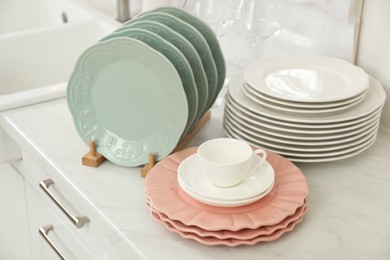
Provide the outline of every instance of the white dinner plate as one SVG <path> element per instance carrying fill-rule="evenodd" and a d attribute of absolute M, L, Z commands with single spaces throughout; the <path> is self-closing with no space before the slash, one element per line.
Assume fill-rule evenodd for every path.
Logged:
<path fill-rule="evenodd" d="M 312 146 L 298 145 L 286 143 L 281 140 L 272 141 L 265 139 L 262 135 L 256 134 L 245 129 L 238 128 L 225 118 L 224 124 L 231 130 L 235 132 L 241 136 L 243 136 L 249 140 L 257 142 L 263 144 L 259 147 L 271 147 L 274 149 L 284 150 L 293 152 L 306 153 L 314 153 L 309 156 L 316 156 L 315 152 L 316 153 L 322 153 L 342 150 L 360 144 L 368 140 L 372 134 L 377 132 L 379 121 L 373 123 L 364 136 L 358 139 L 347 142 L 337 143 L 329 145 L 320 145 Z"/>
<path fill-rule="evenodd" d="M 77 62 L 68 84 L 67 93 L 68 106 L 72 115 L 77 130 L 82 140 L 87 144 L 92 140 L 95 142 L 98 152 L 114 163 L 125 166 L 138 166 L 149 162 L 149 154 L 153 152 L 156 156 L 156 160 L 160 160 L 171 153 L 176 146 L 186 126 L 188 115 L 188 105 L 181 79 L 176 69 L 166 57 L 143 42 L 127 37 L 119 37 L 94 44 L 83 52 Z"/>
<path fill-rule="evenodd" d="M 318 125 L 304 124 L 286 124 L 283 122 L 272 120 L 268 118 L 257 115 L 250 111 L 243 108 L 238 105 L 227 96 L 225 104 L 225 110 L 236 117 L 257 128 L 267 131 L 271 134 L 276 136 L 283 137 L 287 136 L 294 139 L 311 140 L 322 140 L 348 136 L 356 130 L 366 126 L 367 124 L 371 123 L 381 115 L 381 109 L 378 109 L 370 114 L 354 120 L 350 121 L 333 124 L 322 124 Z"/>
<path fill-rule="evenodd" d="M 367 89 L 369 81 L 368 75 L 360 68 L 346 61 L 340 59 L 316 55 L 294 55 L 290 56 L 285 56 L 273 57 L 265 60 L 261 60 L 250 65 L 245 72 L 245 81 L 258 91 L 267 95 L 281 99 L 293 101 L 306 102 L 328 102 L 341 100 L 353 97 L 362 93 Z"/>
<path fill-rule="evenodd" d="M 262 195 L 273 186 L 275 175 L 274 171 L 271 165 L 266 161 L 258 168 L 254 169 L 250 172 L 248 174 L 242 182 L 232 187 L 223 188 L 212 185 L 207 177 L 207 173 L 199 171 L 199 162 L 198 155 L 195 154 L 185 159 L 179 166 L 178 171 L 178 181 L 183 190 L 189 191 L 193 194 L 196 194 L 197 198 L 207 199 L 224 204 L 229 205 L 255 198 L 259 198 L 260 195 Z M 261 159 L 256 156 L 256 163 Z"/>
<path fill-rule="evenodd" d="M 288 135 L 282 136 L 284 137 L 273 136 L 272 133 L 267 131 L 265 132 L 261 129 L 252 127 L 252 125 L 247 125 L 225 111 L 225 119 L 234 128 L 247 133 L 253 136 L 267 141 L 276 142 L 282 143 L 286 145 L 309 146 L 321 146 L 338 145 L 351 142 L 352 141 L 357 140 L 372 132 L 373 127 L 375 127 L 378 123 L 379 117 L 374 121 L 372 123 L 361 129 L 356 130 L 351 133 L 347 132 L 344 137 L 340 137 L 332 138 L 326 136 L 326 138 L 319 138 L 316 140 L 304 140 L 296 138 L 294 139 Z"/>
<path fill-rule="evenodd" d="M 376 134 L 375 137 L 371 139 L 371 142 L 369 142 L 365 145 L 353 151 L 348 152 L 344 154 L 332 156 L 326 156 L 318 158 L 314 158 L 296 157 L 292 156 L 288 157 L 290 160 L 295 162 L 314 163 L 327 162 L 332 161 L 346 159 L 357 155 L 363 152 L 369 148 L 375 143 L 376 139 Z"/>
<path fill-rule="evenodd" d="M 258 91 L 257 91 L 251 86 L 245 82 L 244 83 L 245 87 L 246 87 L 251 90 L 253 90 L 253 95 L 254 95 L 261 99 L 274 103 L 275 105 L 278 104 L 290 107 L 299 108 L 329 108 L 346 105 L 356 101 L 357 100 L 362 99 L 366 93 L 368 89 L 363 92 L 362 93 L 351 98 L 341 100 L 332 102 L 305 102 L 291 101 L 280 99 L 270 96 L 264 94 Z"/>
<path fill-rule="evenodd" d="M 337 158 L 344 155 L 354 153 L 357 151 L 363 151 L 364 149 L 369 147 L 376 138 L 377 134 L 377 129 L 375 129 L 366 137 L 362 143 L 355 145 L 346 145 L 341 149 L 333 151 L 318 151 L 314 152 L 304 151 L 297 151 L 275 147 L 275 146 L 263 143 L 263 142 L 256 139 L 247 134 L 240 132 L 235 129 L 230 127 L 228 124 L 223 124 L 225 132 L 229 137 L 244 140 L 250 144 L 254 146 L 262 147 L 263 148 L 282 155 L 288 158 L 299 158 L 304 159 L 308 162 L 312 161 L 310 160 L 316 161 L 322 158 Z"/>
<path fill-rule="evenodd" d="M 225 110 L 225 114 L 229 115 L 230 119 L 241 125 L 246 128 L 252 129 L 278 138 L 284 138 L 293 140 L 310 141 L 322 141 L 342 138 L 346 138 L 350 136 L 355 135 L 367 129 L 373 122 L 377 121 L 380 117 L 380 111 L 368 118 L 364 121 L 353 125 L 339 128 L 331 129 L 317 129 L 291 128 L 280 126 L 276 126 L 270 123 L 259 120 L 254 120 L 243 115 L 233 109 L 229 107 L 228 103 L 226 103 Z"/>
<path fill-rule="evenodd" d="M 291 139 L 288 137 L 276 137 L 269 134 L 265 133 L 260 130 L 247 127 L 246 125 L 241 124 L 232 118 L 229 114 L 225 114 L 224 119 L 230 126 L 239 131 L 250 135 L 259 140 L 264 140 L 264 142 L 270 142 L 280 144 L 282 144 L 287 147 L 305 147 L 309 148 L 314 147 L 317 149 L 324 147 L 328 149 L 337 150 L 337 147 L 349 144 L 354 141 L 358 141 L 365 136 L 369 134 L 377 127 L 379 118 L 375 121 L 365 127 L 365 128 L 355 132 L 355 133 L 345 137 L 332 139 L 326 138 L 328 139 L 308 140 Z"/>
<path fill-rule="evenodd" d="M 249 88 L 247 84 L 244 84 L 243 87 L 244 93 L 251 99 L 255 102 L 261 105 L 268 107 L 272 109 L 288 112 L 299 113 L 317 113 L 315 114 L 322 113 L 337 112 L 351 107 L 359 103 L 364 97 L 364 95 L 359 95 L 359 99 L 356 100 L 350 103 L 338 106 L 322 108 L 313 107 L 305 108 L 298 107 L 288 106 L 282 104 L 274 103 L 270 101 L 262 99 L 255 95 L 255 91 L 250 88 Z"/>
<path fill-rule="evenodd" d="M 242 75 L 238 75 L 230 80 L 228 91 L 228 95 L 237 103 L 249 110 L 257 114 L 272 118 L 275 120 L 280 120 L 289 122 L 313 124 L 335 123 L 348 121 L 360 118 L 369 114 L 381 107 L 384 103 L 386 95 L 380 83 L 374 78 L 370 77 L 370 85 L 368 91 L 363 100 L 353 107 L 340 111 L 328 113 L 313 114 L 289 113 L 274 110 L 258 104 L 245 95 L 242 85 L 244 80 Z"/>

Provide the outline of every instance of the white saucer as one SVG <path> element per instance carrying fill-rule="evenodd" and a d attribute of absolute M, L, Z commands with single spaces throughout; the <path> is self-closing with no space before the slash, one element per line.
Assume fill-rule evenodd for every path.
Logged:
<path fill-rule="evenodd" d="M 242 202 L 256 198 L 256 200 L 273 186 L 275 175 L 272 167 L 266 160 L 260 168 L 252 170 L 242 182 L 236 186 L 225 188 L 218 187 L 210 183 L 205 173 L 198 171 L 198 157 L 196 153 L 186 159 L 179 165 L 178 172 L 178 182 L 182 189 L 198 200 L 208 201 L 225 205 L 229 205 L 233 203 Z"/>
<path fill-rule="evenodd" d="M 251 198 L 239 200 L 215 200 L 204 197 L 194 193 L 180 185 L 181 188 L 189 195 L 196 200 L 209 205 L 223 207 L 233 207 L 242 206 L 253 203 L 259 200 L 267 195 L 272 190 L 274 186 L 274 182 L 272 182 L 271 186 L 265 191 L 257 196 Z"/>

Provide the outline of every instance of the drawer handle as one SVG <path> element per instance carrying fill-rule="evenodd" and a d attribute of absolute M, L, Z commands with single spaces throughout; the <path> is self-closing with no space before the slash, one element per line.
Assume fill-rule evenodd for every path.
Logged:
<path fill-rule="evenodd" d="M 49 238 L 48 235 L 49 232 L 53 230 L 53 225 L 46 225 L 48 226 L 44 226 L 38 229 L 40 234 L 46 241 L 55 252 L 61 259 L 66 260 L 66 258 L 64 256 L 54 244 Z"/>
<path fill-rule="evenodd" d="M 85 224 L 89 222 L 89 219 L 85 216 L 78 216 L 78 217 L 73 215 L 59 202 L 49 190 L 50 185 L 54 185 L 54 181 L 50 179 L 40 181 L 39 185 L 42 189 L 51 199 L 61 210 L 71 221 L 77 228 L 81 228 Z"/>

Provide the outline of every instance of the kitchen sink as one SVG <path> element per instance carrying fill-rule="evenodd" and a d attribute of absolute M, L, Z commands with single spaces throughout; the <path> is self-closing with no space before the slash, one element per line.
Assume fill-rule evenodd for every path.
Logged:
<path fill-rule="evenodd" d="M 87 48 L 121 25 L 113 18 L 108 17 L 76 1 L 68 0 L 24 0 L 20 1 L 10 0 L 1 0 L 0 7 L 0 112 L 18 107 L 40 102 L 65 96 L 67 81 L 80 54 Z"/>
<path fill-rule="evenodd" d="M 82 20 L 88 16 L 88 13 L 66 0 L 0 0 L 0 34 L 21 32 L 29 30 L 53 26 L 75 21 Z"/>

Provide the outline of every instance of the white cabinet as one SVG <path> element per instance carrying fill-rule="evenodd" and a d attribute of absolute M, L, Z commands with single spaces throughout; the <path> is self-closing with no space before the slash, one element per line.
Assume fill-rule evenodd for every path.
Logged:
<path fill-rule="evenodd" d="M 105 259 L 120 260 L 124 258 L 116 247 L 99 228 L 95 221 L 87 216 L 88 220 L 85 225 L 75 225 L 74 217 L 85 216 L 83 208 L 96 208 L 87 200 L 80 202 L 79 197 L 84 198 L 72 184 L 67 182 L 66 176 L 60 175 L 66 173 L 56 173 L 57 179 L 50 178 L 48 173 L 41 167 L 0 128 L 0 259 L 36 260 L 53 259 L 63 258 L 70 259 Z M 39 184 L 45 180 L 49 180 L 43 188 Z M 6 161 L 11 163 L 1 163 Z"/>
<path fill-rule="evenodd" d="M 23 177 L 9 164 L 0 164 L 0 259 L 31 259 L 29 254 L 31 254 L 29 237 L 28 233 L 27 214 L 25 198 L 24 181 Z"/>
<path fill-rule="evenodd" d="M 34 260 L 57 259 L 62 257 L 68 259 L 114 259 L 123 259 L 122 255 L 100 230 L 97 226 L 93 219 L 85 215 L 77 206 L 74 195 L 76 191 L 71 188 L 65 186 L 63 182 L 50 178 L 46 172 L 35 163 L 28 155 L 23 152 L 23 160 L 12 161 L 12 165 L 25 177 L 25 186 L 28 216 L 29 222 L 29 234 L 31 243 L 32 259 Z M 78 220 L 86 224 L 81 225 L 77 225 Z"/>
<path fill-rule="evenodd" d="M 37 260 L 45 260 L 61 258 L 62 257 L 68 259 L 95 259 L 93 255 L 86 249 L 78 238 L 74 236 L 66 225 L 60 219 L 44 202 L 34 190 L 26 182 L 26 192 L 29 216 L 30 234 L 32 250 L 32 259 Z"/>

